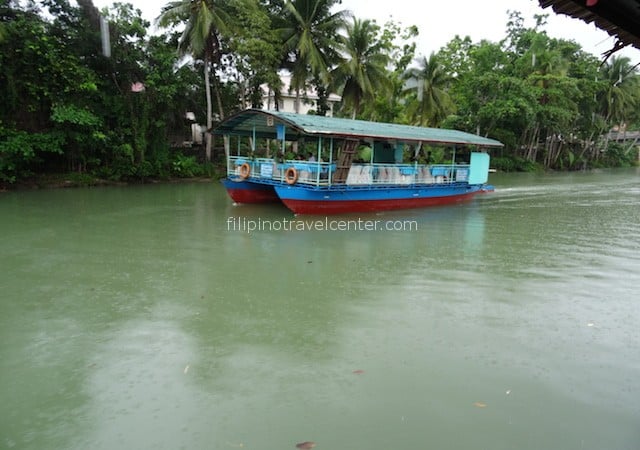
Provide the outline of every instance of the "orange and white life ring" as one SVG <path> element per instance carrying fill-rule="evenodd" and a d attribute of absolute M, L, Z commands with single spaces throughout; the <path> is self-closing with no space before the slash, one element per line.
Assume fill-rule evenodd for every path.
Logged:
<path fill-rule="evenodd" d="M 240 167 L 238 172 L 240 177 L 243 179 L 245 179 L 249 177 L 251 172 L 251 168 L 249 164 L 247 163 L 243 163 Z"/>
<path fill-rule="evenodd" d="M 285 182 L 290 185 L 292 185 L 296 183 L 298 179 L 298 173 L 295 167 L 289 167 L 285 172 Z"/>

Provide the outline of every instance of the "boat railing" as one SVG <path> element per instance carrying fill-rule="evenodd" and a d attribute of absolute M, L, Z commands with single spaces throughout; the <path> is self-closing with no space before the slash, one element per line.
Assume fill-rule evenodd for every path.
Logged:
<path fill-rule="evenodd" d="M 331 175 L 336 169 L 336 164 L 316 161 L 292 160 L 278 161 L 272 158 L 252 158 L 237 156 L 230 156 L 228 161 L 227 174 L 230 175 L 241 176 L 243 172 L 242 166 L 247 164 L 249 168 L 248 173 L 248 178 L 286 182 L 287 172 L 289 168 L 295 169 L 295 180 L 288 178 L 297 183 L 313 184 L 318 185 L 327 185 L 330 183 Z"/>
<path fill-rule="evenodd" d="M 269 158 L 256 158 L 240 156 L 230 156 L 228 160 L 227 173 L 230 177 L 231 175 L 240 176 L 247 178 L 271 178 L 273 173 L 275 159 Z"/>
<path fill-rule="evenodd" d="M 294 168 L 297 178 L 296 182 L 300 183 L 318 185 L 329 185 L 331 178 L 336 169 L 336 164 L 316 161 L 292 160 L 288 160 L 277 165 L 276 172 L 274 175 L 274 179 L 286 182 L 287 174 L 287 169 Z"/>
<path fill-rule="evenodd" d="M 434 164 L 429 165 L 415 164 L 376 164 L 353 164 L 350 169 L 345 183 L 348 185 L 402 185 L 425 184 L 437 184 L 468 181 L 469 171 L 469 164 Z"/>
<path fill-rule="evenodd" d="M 359 164 L 352 164 L 344 184 L 352 186 L 385 185 L 440 184 L 458 182 L 468 182 L 470 164 L 395 164 L 387 163 Z M 272 158 L 254 158 L 238 156 L 229 156 L 227 172 L 229 176 L 244 176 L 254 179 L 283 182 L 287 182 L 287 170 L 292 167 L 296 171 L 289 171 L 289 181 L 319 186 L 332 184 L 332 176 L 336 169 L 336 164 L 316 161 L 290 160 L 279 162 Z M 290 177 L 295 172 L 295 181 Z"/>

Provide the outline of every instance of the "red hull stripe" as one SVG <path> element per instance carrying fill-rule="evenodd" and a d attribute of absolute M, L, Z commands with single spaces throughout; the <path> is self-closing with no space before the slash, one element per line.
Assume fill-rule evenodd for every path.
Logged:
<path fill-rule="evenodd" d="M 273 189 L 235 189 L 227 188 L 227 191 L 232 200 L 237 203 L 265 203 L 280 202 L 280 199 Z"/>
<path fill-rule="evenodd" d="M 399 199 L 343 201 L 314 201 L 283 199 L 283 203 L 296 214 L 334 214 L 358 212 L 371 212 L 404 209 L 418 208 L 459 203 L 471 200 L 477 192 L 472 192 L 459 195 L 440 197 Z"/>

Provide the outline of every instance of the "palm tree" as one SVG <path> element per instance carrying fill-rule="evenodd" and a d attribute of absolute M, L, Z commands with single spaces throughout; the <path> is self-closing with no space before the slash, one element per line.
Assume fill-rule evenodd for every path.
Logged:
<path fill-rule="evenodd" d="M 373 21 L 354 19 L 352 24 L 346 26 L 347 35 L 341 38 L 345 57 L 332 72 L 333 84 L 342 92 L 343 104 L 351 110 L 353 120 L 360 111 L 363 99 L 374 99 L 375 94 L 389 88 L 390 82 L 387 71 L 387 65 L 390 59 L 382 44 L 377 38 L 379 28 Z"/>
<path fill-rule="evenodd" d="M 183 55 L 190 55 L 195 59 L 204 60 L 204 68 L 205 88 L 207 107 L 207 130 L 212 129 L 212 108 L 210 74 L 213 65 L 221 62 L 220 32 L 226 31 L 229 17 L 222 7 L 223 3 L 218 0 L 174 0 L 165 5 L 162 9 L 161 15 L 155 20 L 160 27 L 167 27 L 185 23 L 185 27 L 179 42 L 178 51 Z M 211 134 L 206 132 L 206 159 L 211 160 Z M 216 88 L 216 94 L 220 118 L 224 118 L 220 92 Z"/>
<path fill-rule="evenodd" d="M 407 88 L 407 92 L 416 91 L 416 100 L 409 105 L 408 110 L 409 116 L 414 118 L 414 124 L 424 126 L 436 126 L 442 122 L 447 116 L 455 111 L 455 107 L 446 89 L 452 78 L 445 72 L 436 55 L 432 52 L 428 58 L 423 57 L 419 61 L 419 67 L 410 69 L 406 75 L 407 80 L 413 80 L 417 85 Z"/>
<path fill-rule="evenodd" d="M 611 62 L 603 65 L 601 71 L 606 86 L 600 97 L 600 107 L 606 122 L 618 125 L 624 124 L 628 119 L 634 108 L 640 104 L 640 77 L 633 66 L 632 68 L 629 57 L 612 57 Z"/>
<path fill-rule="evenodd" d="M 291 87 L 296 93 L 296 112 L 299 112 L 300 92 L 304 90 L 310 77 L 317 77 L 328 83 L 328 71 L 331 66 L 338 58 L 338 52 L 336 46 L 338 30 L 344 26 L 346 17 L 351 14 L 345 9 L 332 14 L 331 9 L 340 0 L 287 0 L 285 4 L 285 26 L 280 30 L 284 44 L 285 58 L 285 67 L 289 68 L 292 74 Z"/>

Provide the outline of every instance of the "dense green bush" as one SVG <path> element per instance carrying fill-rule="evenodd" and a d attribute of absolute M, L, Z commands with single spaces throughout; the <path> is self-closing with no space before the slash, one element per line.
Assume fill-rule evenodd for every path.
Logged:
<path fill-rule="evenodd" d="M 172 164 L 172 174 L 178 177 L 193 177 L 202 176 L 204 173 L 204 169 L 202 165 L 197 162 L 195 156 L 186 156 L 179 154 L 177 154 Z"/>
<path fill-rule="evenodd" d="M 40 162 L 47 153 L 52 154 L 63 154 L 62 146 L 64 142 L 63 136 L 56 132 L 34 133 L 28 133 L 24 131 L 9 130 L 0 126 L 0 181 L 8 183 L 13 183 L 20 179 L 31 175 L 34 164 Z"/>
<path fill-rule="evenodd" d="M 523 159 L 524 158 L 509 156 L 503 156 L 501 157 L 491 157 L 491 167 L 499 171 L 508 172 L 531 172 L 542 169 L 537 163 Z"/>

